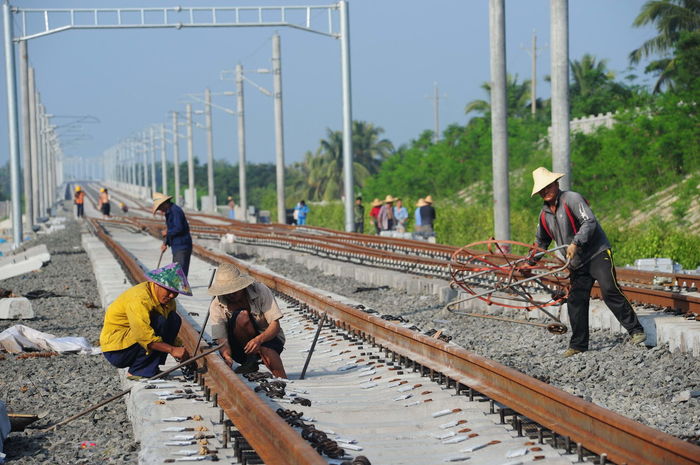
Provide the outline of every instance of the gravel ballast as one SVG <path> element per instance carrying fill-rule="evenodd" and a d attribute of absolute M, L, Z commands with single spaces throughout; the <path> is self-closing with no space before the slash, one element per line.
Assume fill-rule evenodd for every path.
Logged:
<path fill-rule="evenodd" d="M 40 433 L 41 429 L 56 423 L 122 390 L 116 371 L 102 355 L 84 355 L 68 354 L 42 358 L 21 359 L 12 354 L 2 353 L 0 363 L 0 397 L 7 405 L 9 412 L 45 415 L 23 432 L 12 432 L 4 444 L 7 464 L 137 464 L 139 444 L 135 442 L 123 400 L 118 400 L 52 432 Z M 31 300 L 37 318 L 30 320 L 0 320 L 0 331 L 19 323 L 60 337 L 69 336 L 82 336 L 97 347 L 104 315 L 90 261 L 81 245 L 80 224 L 69 218 L 64 229 L 26 243 L 26 248 L 45 243 L 51 255 L 51 261 L 39 270 L 0 282 L 0 287 L 11 290 L 18 295 L 42 289 L 62 296 Z"/>
<path fill-rule="evenodd" d="M 415 296 L 398 289 L 374 289 L 355 292 L 359 287 L 367 289 L 367 285 L 345 277 L 340 278 L 284 260 L 255 258 L 253 261 L 291 279 L 353 299 L 381 313 L 404 317 L 424 332 L 431 329 L 444 329 L 454 343 L 596 404 L 666 433 L 698 444 L 700 436 L 700 396 L 681 402 L 671 400 L 679 393 L 700 390 L 700 359 L 681 353 L 670 353 L 666 345 L 652 348 L 629 344 L 629 336 L 606 331 L 591 331 L 590 351 L 565 359 L 560 355 L 568 346 L 570 334 L 552 335 L 542 328 L 464 316 L 457 316 L 445 311 L 434 295 Z"/>

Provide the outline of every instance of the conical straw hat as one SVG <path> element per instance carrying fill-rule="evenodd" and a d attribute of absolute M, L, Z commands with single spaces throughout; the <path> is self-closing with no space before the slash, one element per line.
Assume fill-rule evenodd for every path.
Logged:
<path fill-rule="evenodd" d="M 562 173 L 558 173 L 549 171 L 546 167 L 539 167 L 532 172 L 533 180 L 534 182 L 531 197 L 539 192 L 546 187 L 559 179 L 565 175 Z"/>
<path fill-rule="evenodd" d="M 209 295 L 216 296 L 231 294 L 247 287 L 254 283 L 254 279 L 247 275 L 242 275 L 240 270 L 233 265 L 225 263 L 220 265 L 216 271 L 214 280 L 211 286 L 207 291 Z"/>

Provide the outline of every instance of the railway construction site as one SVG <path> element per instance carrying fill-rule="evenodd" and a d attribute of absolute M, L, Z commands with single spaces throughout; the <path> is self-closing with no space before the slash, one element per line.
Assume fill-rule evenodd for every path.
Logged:
<path fill-rule="evenodd" d="M 146 278 L 144 272 L 158 267 L 164 219 L 153 215 L 148 201 L 110 185 L 114 212 L 119 201 L 129 204 L 129 214 L 103 219 L 96 207 L 98 185 L 86 185 L 85 219 L 76 219 L 66 201 L 45 232 L 23 247 L 28 255 L 33 247 L 44 245 L 51 258 L 34 269 L 0 281 L 9 299 L 27 299 L 32 314 L 0 320 L 0 331 L 20 325 L 61 338 L 85 338 L 87 348 L 62 351 L 50 347 L 0 354 L 0 391 L 16 430 L 4 440 L 7 463 L 164 463 L 192 461 L 256 464 L 418 464 L 447 463 L 494 464 L 545 463 L 700 464 L 700 321 L 698 275 L 667 275 L 618 268 L 618 279 L 644 327 L 648 340 L 636 346 L 599 299 L 591 302 L 591 340 L 589 352 L 562 359 L 569 335 L 551 329 L 550 313 L 566 329 L 566 302 L 525 310 L 499 305 L 496 294 L 509 294 L 498 276 L 467 277 L 471 293 L 454 284 L 462 253 L 458 248 L 424 242 L 275 224 L 251 224 L 195 212 L 186 212 L 195 246 L 188 278 L 194 295 L 177 297 L 177 310 L 183 321 L 179 336 L 190 355 L 201 356 L 184 371 L 178 369 L 160 379 L 132 381 L 107 362 L 96 347 L 106 307 L 123 292 Z M 284 316 L 280 321 L 287 340 L 281 356 L 289 379 L 273 378 L 265 368 L 243 375 L 236 374 L 219 354 L 206 321 L 211 297 L 206 290 L 218 265 L 231 263 L 272 290 Z M 521 287 L 528 296 L 549 291 Z M 79 416 L 91 407 L 117 396 L 113 401 Z M 163 265 L 170 261 L 170 251 L 164 252 Z M 177 366 L 170 358 L 163 369 Z M 486 291 L 485 299 L 469 299 Z"/>

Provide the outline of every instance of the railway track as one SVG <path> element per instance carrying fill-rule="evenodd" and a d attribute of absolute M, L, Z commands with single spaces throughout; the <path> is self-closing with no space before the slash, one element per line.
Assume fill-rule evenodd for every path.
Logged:
<path fill-rule="evenodd" d="M 374 388 L 398 389 L 403 385 L 431 385 L 414 394 L 421 400 L 433 398 L 432 393 L 419 395 L 426 390 L 442 394 L 451 391 L 456 407 L 443 409 L 423 409 L 423 416 L 415 414 L 413 422 L 423 422 L 426 428 L 452 423 L 446 419 L 439 424 L 427 414 L 444 412 L 458 416 L 477 400 L 484 400 L 499 421 L 512 424 L 511 433 L 529 451 L 529 460 L 541 453 L 547 458 L 545 448 L 552 447 L 574 453 L 570 459 L 584 458 L 630 464 L 645 463 L 700 463 L 700 448 L 647 427 L 487 359 L 477 356 L 457 346 L 426 336 L 313 291 L 281 277 L 252 269 L 226 255 L 218 254 L 196 246 L 196 255 L 211 263 L 234 262 L 275 291 L 302 315 L 312 318 L 311 324 L 297 320 L 302 333 L 310 331 L 324 315 L 329 320 L 320 344 L 330 346 L 320 350 L 343 351 L 332 348 L 332 344 L 346 343 L 361 352 L 353 358 L 355 372 L 370 373 L 362 382 L 377 384 L 366 389 L 374 398 Z M 211 355 L 201 362 L 206 371 L 201 377 L 242 436 L 241 442 L 249 444 L 265 463 L 329 463 L 328 455 L 320 456 L 275 411 L 274 402 L 256 395 L 252 384 L 234 375 L 219 356 Z M 90 220 L 95 232 L 117 256 L 134 281 L 143 280 L 143 271 L 132 255 L 107 232 L 107 228 L 158 228 L 163 224 L 140 218 L 108 221 Z M 463 432 L 445 431 L 454 434 L 420 446 L 433 447 L 456 436 L 466 436 L 463 442 L 482 448 L 443 456 L 438 461 L 470 459 L 470 463 L 500 463 L 478 461 L 481 453 L 503 448 L 498 442 L 485 444 Z M 181 332 L 189 351 L 194 353 L 199 328 L 184 324 Z M 367 419 L 366 429 L 373 430 L 373 415 Z M 364 407 L 360 395 L 356 409 L 377 407 Z M 379 463 L 398 463 L 385 458 Z M 302 386 L 294 380 L 289 387 Z M 390 383 L 407 382 L 388 388 Z"/>

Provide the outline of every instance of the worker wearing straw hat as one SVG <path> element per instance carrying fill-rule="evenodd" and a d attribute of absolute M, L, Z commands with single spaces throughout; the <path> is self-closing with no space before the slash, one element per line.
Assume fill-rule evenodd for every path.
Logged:
<path fill-rule="evenodd" d="M 217 269 L 214 280 L 207 292 L 214 297 L 210 305 L 210 311 L 212 337 L 217 340 L 217 345 L 227 341 L 229 345 L 220 351 L 222 356 L 229 366 L 235 361 L 241 365 L 233 371 L 240 374 L 258 371 L 260 359 L 275 377 L 282 378 L 287 377 L 280 355 L 284 348 L 285 338 L 279 321 L 283 316 L 270 289 L 262 283 L 255 281 L 251 276 L 244 274 L 233 264 L 221 264 Z"/>
<path fill-rule="evenodd" d="M 173 256 L 172 261 L 180 264 L 185 274 L 188 275 L 189 268 L 192 251 L 192 239 L 190 233 L 188 222 L 182 209 L 177 205 L 171 202 L 172 196 L 168 196 L 161 193 L 155 193 L 153 197 L 153 205 L 152 209 L 154 216 L 157 211 L 162 211 L 165 215 L 167 229 L 163 233 L 164 241 L 161 247 L 161 251 L 165 251 L 169 245 Z"/>
<path fill-rule="evenodd" d="M 378 235 L 380 231 L 378 220 L 378 215 L 382 205 L 382 201 L 375 197 L 371 204 L 371 209 L 369 214 L 370 220 L 375 229 L 375 233 Z"/>
<path fill-rule="evenodd" d="M 165 363 L 168 353 L 177 359 L 188 359 L 188 352 L 175 341 L 181 324 L 181 317 L 177 314 L 175 299 L 179 294 L 192 295 L 188 281 L 180 265 L 175 262 L 166 266 L 146 273 L 147 280 L 123 292 L 106 310 L 103 327 L 100 336 L 100 343 L 103 354 L 110 363 L 118 368 L 128 368 L 129 379 L 149 378 L 157 374 L 159 365 Z"/>
<path fill-rule="evenodd" d="M 421 220 L 421 225 L 420 232 L 423 237 L 428 238 L 434 236 L 434 222 L 436 218 L 436 212 L 434 207 L 432 206 L 433 200 L 431 195 L 427 195 L 423 200 L 423 205 L 420 206 L 419 209 Z"/>
<path fill-rule="evenodd" d="M 387 195 L 384 200 L 377 217 L 379 228 L 382 231 L 386 231 L 393 230 L 395 226 L 395 220 L 393 208 L 393 204 L 397 199 L 391 195 Z"/>
<path fill-rule="evenodd" d="M 560 190 L 558 180 L 565 174 L 552 172 L 542 166 L 532 172 L 534 184 L 531 196 L 539 194 L 544 202 L 540 215 L 536 235 L 537 246 L 546 250 L 553 240 L 560 246 L 567 245 L 566 256 L 570 261 L 570 277 L 571 287 L 567 301 L 567 309 L 572 329 L 572 334 L 568 350 L 564 352 L 563 357 L 569 357 L 588 350 L 589 338 L 589 330 L 588 326 L 590 294 L 595 280 L 599 284 L 603 300 L 620 323 L 630 334 L 632 343 L 637 344 L 646 341 L 646 335 L 630 303 L 621 291 L 616 280 L 613 256 L 610 243 L 584 197 L 577 192 Z"/>

